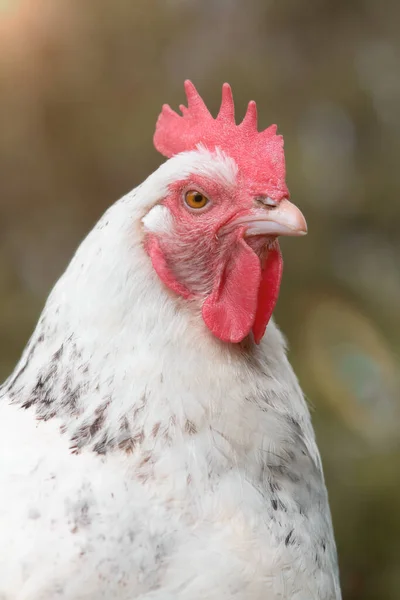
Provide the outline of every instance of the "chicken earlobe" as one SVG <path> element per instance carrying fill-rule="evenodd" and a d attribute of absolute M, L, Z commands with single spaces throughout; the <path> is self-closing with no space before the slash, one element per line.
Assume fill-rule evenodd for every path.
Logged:
<path fill-rule="evenodd" d="M 179 282 L 169 268 L 163 252 L 156 236 L 149 236 L 146 242 L 145 247 L 146 251 L 150 257 L 153 267 L 160 278 L 166 286 L 174 292 L 186 299 L 189 299 L 192 295 L 190 291 L 183 285 Z"/>

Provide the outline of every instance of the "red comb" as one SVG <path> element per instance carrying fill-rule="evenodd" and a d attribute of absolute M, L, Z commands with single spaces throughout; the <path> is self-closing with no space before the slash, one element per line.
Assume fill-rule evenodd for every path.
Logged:
<path fill-rule="evenodd" d="M 213 118 L 193 84 L 187 80 L 185 85 L 188 107 L 180 106 L 182 117 L 173 111 L 169 105 L 164 105 L 158 119 L 154 136 L 154 145 L 159 152 L 168 158 L 182 152 L 196 149 L 200 143 L 211 151 L 218 148 L 234 159 L 238 165 L 239 171 L 250 183 L 254 194 L 267 195 L 276 200 L 289 196 L 285 181 L 285 162 L 282 136 L 276 134 L 277 126 L 273 125 L 259 133 L 257 127 L 257 109 L 254 100 L 249 103 L 245 117 L 240 124 L 236 125 L 234 114 L 234 105 L 231 88 L 227 83 L 223 84 L 221 105 L 217 118 Z"/>

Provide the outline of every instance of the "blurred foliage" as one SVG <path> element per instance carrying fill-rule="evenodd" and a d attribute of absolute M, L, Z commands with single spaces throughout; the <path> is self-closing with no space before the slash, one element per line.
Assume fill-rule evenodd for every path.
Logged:
<path fill-rule="evenodd" d="M 217 110 L 222 82 L 227 79 L 233 86 L 239 118 L 250 98 L 257 99 L 261 128 L 275 121 L 285 136 L 289 184 L 293 198 L 306 213 L 310 234 L 303 240 L 284 240 L 285 274 L 276 318 L 291 342 L 291 359 L 314 408 L 314 420 L 323 457 L 337 535 L 345 600 L 398 600 L 400 583 L 400 521 L 396 515 L 400 501 L 399 400 L 400 294 L 400 168 L 400 39 L 398 35 L 400 4 L 394 1 L 352 0 L 220 0 L 0 0 L 0 376 L 6 376 L 19 356 L 53 282 L 65 267 L 80 240 L 110 203 L 142 181 L 162 160 L 151 146 L 154 124 L 163 101 L 176 106 L 183 100 L 183 80 L 190 76 L 212 109 Z"/>

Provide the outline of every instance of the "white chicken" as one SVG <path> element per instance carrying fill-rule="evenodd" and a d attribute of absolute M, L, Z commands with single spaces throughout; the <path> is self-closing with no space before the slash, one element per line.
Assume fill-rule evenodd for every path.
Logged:
<path fill-rule="evenodd" d="M 225 83 L 219 116 L 214 120 L 192 84 L 185 82 L 188 104 L 179 116 L 165 105 L 159 118 L 154 139 L 156 148 L 169 158 L 145 182 L 110 208 L 77 250 L 76 255 L 50 295 L 37 326 L 14 372 L 0 389 L 0 599 L 5 600 L 335 600 L 341 599 L 335 545 L 323 473 L 306 402 L 286 356 L 284 339 L 271 318 L 279 291 L 282 263 L 277 236 L 306 233 L 305 217 L 288 199 L 282 138 L 276 135 L 276 126 L 258 133 L 255 103 L 251 102 L 243 122 L 236 126 L 230 87 Z"/>

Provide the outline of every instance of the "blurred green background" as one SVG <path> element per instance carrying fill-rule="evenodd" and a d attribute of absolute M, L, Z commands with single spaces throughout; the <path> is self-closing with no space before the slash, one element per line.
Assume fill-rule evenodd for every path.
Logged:
<path fill-rule="evenodd" d="M 66 265 L 80 240 L 112 202 L 142 181 L 162 160 L 151 145 L 154 127 L 162 102 L 176 107 L 184 100 L 183 79 L 191 78 L 213 111 L 218 108 L 223 80 L 232 83 L 239 118 L 250 98 L 258 102 L 260 128 L 276 122 L 285 137 L 289 186 L 294 201 L 303 209 L 309 224 L 309 235 L 303 240 L 284 240 L 285 274 L 276 318 L 291 343 L 291 358 L 314 411 L 313 417 L 324 461 L 338 543 L 345 600 L 400 600 L 400 446 L 399 442 L 400 250 L 400 2 L 373 0 L 0 0 L 0 379 L 11 371 L 36 321 L 49 290 Z"/>

